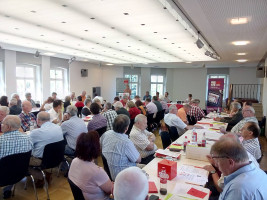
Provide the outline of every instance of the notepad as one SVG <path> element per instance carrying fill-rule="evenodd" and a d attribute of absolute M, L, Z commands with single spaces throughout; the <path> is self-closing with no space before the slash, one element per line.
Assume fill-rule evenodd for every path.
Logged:
<path fill-rule="evenodd" d="M 155 184 L 155 182 L 151 181 L 149 181 L 149 193 L 158 193 L 158 190 Z"/>
<path fill-rule="evenodd" d="M 191 188 L 187 193 L 187 194 L 200 198 L 204 199 L 203 198 L 209 193 L 206 193 L 194 188 Z"/>

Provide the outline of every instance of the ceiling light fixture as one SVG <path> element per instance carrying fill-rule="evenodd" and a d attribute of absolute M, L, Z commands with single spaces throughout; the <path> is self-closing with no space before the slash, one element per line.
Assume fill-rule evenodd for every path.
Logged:
<path fill-rule="evenodd" d="M 184 62 L 188 64 L 193 63 L 191 62 Z"/>
<path fill-rule="evenodd" d="M 247 62 L 249 60 L 245 59 L 239 59 L 235 61 L 239 62 Z"/>
<path fill-rule="evenodd" d="M 39 58 L 40 54 L 41 53 L 37 50 L 34 55 L 35 58 Z"/>
<path fill-rule="evenodd" d="M 107 65 L 111 66 L 115 64 L 107 63 L 106 65 Z"/>
<path fill-rule="evenodd" d="M 242 45 L 246 45 L 250 43 L 249 41 L 234 41 L 231 43 L 238 46 Z"/>
<path fill-rule="evenodd" d="M 70 64 L 76 60 L 76 57 L 74 56 L 70 58 L 68 62 L 68 64 Z"/>
<path fill-rule="evenodd" d="M 237 53 L 237 55 L 246 55 L 248 53 Z"/>
<path fill-rule="evenodd" d="M 200 49 L 204 46 L 204 43 L 199 39 L 199 35 L 200 33 L 198 30 L 198 38 L 196 42 L 197 47 Z"/>
<path fill-rule="evenodd" d="M 234 25 L 244 24 L 248 23 L 248 18 L 244 17 L 240 18 L 232 18 L 230 21 L 231 24 Z"/>

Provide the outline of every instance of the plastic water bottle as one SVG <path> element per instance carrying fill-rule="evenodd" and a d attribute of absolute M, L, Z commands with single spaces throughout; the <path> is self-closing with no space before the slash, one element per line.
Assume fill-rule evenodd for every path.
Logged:
<path fill-rule="evenodd" d="M 196 133 L 195 128 L 193 128 L 192 135 L 192 143 L 197 143 L 197 131 Z"/>
<path fill-rule="evenodd" d="M 186 150 L 187 143 L 188 141 L 187 136 L 185 136 L 183 144 L 184 148 L 184 153 Z"/>
<path fill-rule="evenodd" d="M 202 147 L 206 147 L 206 138 L 205 133 L 204 131 L 203 136 L 201 142 L 202 143 Z"/>
<path fill-rule="evenodd" d="M 166 172 L 165 166 L 164 168 L 163 166 L 160 172 L 159 171 L 160 183 L 160 194 L 162 195 L 166 195 L 167 193 L 167 181 L 169 177 L 167 173 Z"/>
<path fill-rule="evenodd" d="M 30 131 L 34 130 L 34 122 L 31 121 L 30 124 Z"/>

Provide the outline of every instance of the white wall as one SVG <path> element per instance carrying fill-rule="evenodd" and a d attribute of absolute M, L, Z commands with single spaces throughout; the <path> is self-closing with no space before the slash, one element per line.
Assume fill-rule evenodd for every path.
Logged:
<path fill-rule="evenodd" d="M 92 87 L 101 87 L 101 93 L 102 97 L 108 101 L 114 102 L 113 101 L 113 99 L 116 95 L 116 78 L 123 77 L 123 69 L 122 67 L 104 66 L 100 67 L 97 65 L 88 63 L 80 62 L 73 62 L 70 66 L 69 72 L 70 84 L 70 91 L 76 92 L 76 96 L 80 95 L 83 90 L 85 90 L 87 94 L 91 95 L 93 97 L 92 91 Z M 88 77 L 81 77 L 81 69 L 88 69 Z"/>
<path fill-rule="evenodd" d="M 229 75 L 229 84 L 258 84 L 260 83 L 260 79 L 258 78 L 256 78 L 256 67 L 254 68 L 243 68 L 237 67 L 239 68 L 230 68 Z"/>
<path fill-rule="evenodd" d="M 206 90 L 207 70 L 206 68 L 198 68 L 196 69 L 173 69 L 173 91 L 172 100 L 177 100 L 175 99 L 181 100 L 185 100 L 188 96 L 189 93 L 193 94 L 193 98 L 197 98 L 200 99 L 201 103 L 200 102 L 200 107 L 205 108 Z"/>

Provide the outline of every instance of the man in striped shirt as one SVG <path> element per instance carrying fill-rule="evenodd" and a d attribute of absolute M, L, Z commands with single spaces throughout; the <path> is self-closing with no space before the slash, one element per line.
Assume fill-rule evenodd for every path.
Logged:
<path fill-rule="evenodd" d="M 241 130 L 241 135 L 243 138 L 242 144 L 247 151 L 254 156 L 256 160 L 260 159 L 261 157 L 262 156 L 259 142 L 258 137 L 260 133 L 260 129 L 257 123 L 253 122 L 247 122 Z"/>

